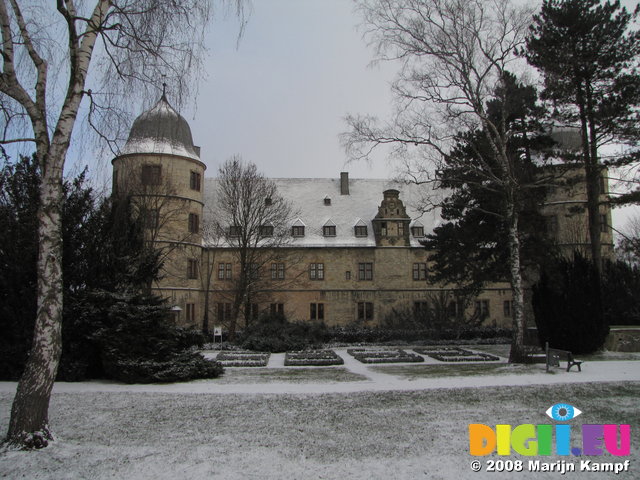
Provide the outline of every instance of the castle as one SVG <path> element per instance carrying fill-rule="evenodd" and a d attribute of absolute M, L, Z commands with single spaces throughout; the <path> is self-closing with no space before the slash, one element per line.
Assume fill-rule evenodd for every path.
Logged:
<path fill-rule="evenodd" d="M 331 326 L 352 324 L 377 325 L 393 311 L 419 311 L 448 287 L 428 284 L 429 254 L 419 242 L 441 221 L 437 212 L 422 213 L 415 207 L 426 193 L 424 186 L 402 184 L 376 179 L 350 179 L 346 171 L 337 178 L 323 179 L 274 178 L 279 195 L 296 206 L 286 228 L 290 235 L 285 248 L 286 254 L 272 260 L 262 268 L 260 286 L 242 312 L 246 321 L 264 311 L 279 312 L 294 320 L 320 320 Z M 120 155 L 113 159 L 113 195 L 132 195 L 138 215 L 143 219 L 147 238 L 161 253 L 164 264 L 161 277 L 154 286 L 154 292 L 170 300 L 177 324 L 200 328 L 227 327 L 231 317 L 234 282 L 238 276 L 237 252 L 227 243 L 216 241 L 206 227 L 216 218 L 218 180 L 204 177 L 206 167 L 200 158 L 200 148 L 194 146 L 189 124 L 170 106 L 164 94 L 158 102 L 134 121 L 128 140 Z M 545 208 L 550 231 L 560 243 L 572 249 L 587 246 L 586 213 L 569 213 L 573 207 L 585 204 L 584 183 L 579 183 L 567 190 L 552 193 Z M 509 327 L 512 321 L 511 291 L 508 282 L 490 284 L 469 306 L 480 312 L 487 324 Z M 609 206 L 603 201 L 602 212 L 606 221 L 602 233 L 603 247 L 611 254 L 613 244 Z M 271 226 L 265 225 L 265 235 L 269 235 Z"/>

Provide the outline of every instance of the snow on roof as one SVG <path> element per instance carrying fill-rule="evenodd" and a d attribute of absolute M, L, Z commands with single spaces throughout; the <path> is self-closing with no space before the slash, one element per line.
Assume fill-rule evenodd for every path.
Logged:
<path fill-rule="evenodd" d="M 176 155 L 199 160 L 198 148 L 194 147 L 191 132 L 188 123 L 168 102 L 164 94 L 154 106 L 137 117 L 132 126 L 127 142 L 120 154 L 142 154 L 147 153 Z"/>
<path fill-rule="evenodd" d="M 376 247 L 372 222 L 383 199 L 383 191 L 391 189 L 398 190 L 407 212 L 412 221 L 419 219 L 427 235 L 440 223 L 439 210 L 423 213 L 418 210 L 418 206 L 425 195 L 431 192 L 431 187 L 423 185 L 409 185 L 383 179 L 349 179 L 349 195 L 340 195 L 340 180 L 328 178 L 279 178 L 274 180 L 281 195 L 292 204 L 293 212 L 290 226 L 298 225 L 306 227 L 304 237 L 292 238 L 291 246 L 318 247 Z M 205 217 L 216 218 L 216 194 L 218 179 L 208 177 L 205 181 L 204 190 Z M 323 236 L 323 225 L 336 225 L 336 236 L 328 237 Z M 355 225 L 367 225 L 367 236 L 355 236 Z M 418 239 L 411 237 L 411 246 L 420 247 Z M 327 196 L 331 196 L 331 205 L 325 205 L 324 200 Z"/>

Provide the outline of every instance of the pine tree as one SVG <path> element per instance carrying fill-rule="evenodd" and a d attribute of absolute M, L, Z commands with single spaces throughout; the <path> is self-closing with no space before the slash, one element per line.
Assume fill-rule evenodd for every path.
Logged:
<path fill-rule="evenodd" d="M 597 268 L 601 270 L 601 219 L 600 214 L 601 194 L 600 179 L 604 163 L 598 148 L 613 141 L 633 144 L 639 136 L 637 107 L 640 103 L 640 77 L 635 68 L 635 61 L 640 50 L 640 31 L 630 31 L 631 23 L 637 13 L 629 14 L 619 1 L 579 0 L 545 0 L 540 13 L 536 15 L 527 40 L 525 55 L 530 64 L 539 68 L 544 77 L 544 97 L 551 101 L 556 108 L 556 120 L 561 123 L 580 127 L 582 146 L 582 157 L 587 185 L 589 232 L 592 257 Z M 638 152 L 631 151 L 610 164 L 619 166 L 638 161 Z"/>

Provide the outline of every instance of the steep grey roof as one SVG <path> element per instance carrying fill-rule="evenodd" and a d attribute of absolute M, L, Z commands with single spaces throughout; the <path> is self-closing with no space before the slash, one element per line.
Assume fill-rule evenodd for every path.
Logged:
<path fill-rule="evenodd" d="M 178 155 L 199 160 L 199 155 L 194 146 L 191 131 L 187 122 L 168 102 L 164 94 L 151 109 L 144 112 L 136 118 L 130 131 L 129 137 L 121 154 L 133 154 L 156 153 Z"/>
<path fill-rule="evenodd" d="M 411 225 L 423 226 L 425 234 L 430 233 L 440 222 L 439 210 L 422 214 L 417 208 L 425 194 L 430 193 L 430 187 L 402 184 L 384 179 L 349 179 L 349 195 L 340 195 L 340 179 L 316 178 L 280 178 L 275 180 L 279 194 L 292 203 L 293 213 L 288 225 L 305 225 L 305 237 L 292 239 L 291 246 L 320 247 L 375 247 L 375 240 L 371 221 L 378 212 L 378 208 L 383 199 L 383 191 L 390 189 L 397 189 L 408 213 L 412 220 Z M 204 201 L 205 205 L 205 221 L 216 217 L 216 197 L 218 180 L 214 178 L 205 179 Z M 336 225 L 336 237 L 323 237 L 323 225 Z M 367 237 L 355 237 L 354 226 L 363 224 L 368 227 Z M 411 237 L 411 246 L 419 246 L 419 239 Z M 325 205 L 324 199 L 331 198 L 331 205 Z"/>

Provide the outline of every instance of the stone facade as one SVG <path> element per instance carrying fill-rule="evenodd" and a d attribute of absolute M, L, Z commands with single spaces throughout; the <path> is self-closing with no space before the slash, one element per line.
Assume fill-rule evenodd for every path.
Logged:
<path fill-rule="evenodd" d="M 279 193 L 295 206 L 295 216 L 290 219 L 291 239 L 278 259 L 261 267 L 256 291 L 250 301 L 250 308 L 239 321 L 239 328 L 262 312 L 282 312 L 291 320 L 321 320 L 330 326 L 355 324 L 375 326 L 398 312 L 416 311 L 443 298 L 442 293 L 452 291 L 448 286 L 430 284 L 427 279 L 429 254 L 419 243 L 441 221 L 437 210 L 426 215 L 416 208 L 424 195 L 436 195 L 422 187 L 400 184 L 388 180 L 351 179 L 344 171 L 338 179 L 275 179 Z M 224 326 L 229 322 L 235 282 L 238 277 L 237 250 L 202 234 L 216 219 L 217 180 L 204 178 L 205 167 L 193 142 L 187 122 L 173 110 L 163 96 L 156 106 L 141 115 L 134 124 L 123 154 L 113 160 L 114 194 L 131 196 L 136 212 L 145 220 L 147 240 L 162 252 L 164 265 L 161 279 L 153 286 L 156 292 L 170 301 L 178 324 L 201 328 L 206 315 L 208 327 Z M 587 247 L 585 189 L 577 170 L 569 175 L 574 180 L 553 192 L 544 209 L 550 233 L 568 249 Z M 487 287 L 478 298 L 468 304 L 467 309 L 482 311 L 487 325 L 510 327 L 512 320 L 511 294 L 509 283 L 496 283 Z M 602 234 L 607 253 L 612 251 L 612 234 L 609 226 Z M 610 211 L 604 201 L 602 211 L 610 227 Z M 459 308 L 452 299 L 445 299 L 453 309 Z"/>

